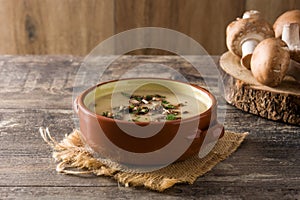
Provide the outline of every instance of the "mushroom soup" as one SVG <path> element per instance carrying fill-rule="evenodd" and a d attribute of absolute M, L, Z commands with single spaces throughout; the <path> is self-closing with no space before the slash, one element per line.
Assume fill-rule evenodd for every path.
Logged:
<path fill-rule="evenodd" d="M 211 100 L 203 94 L 199 95 L 199 94 L 187 91 L 176 91 L 176 94 L 166 87 L 159 84 L 150 83 L 142 86 L 136 89 L 132 92 L 118 91 L 103 95 L 94 95 L 93 100 L 85 103 L 89 110 L 97 114 L 110 118 L 121 120 L 137 122 L 148 122 L 153 121 L 157 122 L 161 121 L 183 119 L 198 115 L 207 110 L 211 105 Z"/>

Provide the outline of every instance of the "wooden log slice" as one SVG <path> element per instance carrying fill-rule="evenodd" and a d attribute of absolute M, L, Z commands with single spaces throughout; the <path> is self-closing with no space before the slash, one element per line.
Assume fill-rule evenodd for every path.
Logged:
<path fill-rule="evenodd" d="M 220 65 L 222 77 L 224 85 L 224 97 L 228 103 L 240 109 L 250 113 L 258 115 L 262 117 L 277 121 L 298 125 L 300 125 L 300 84 L 293 79 L 292 77 L 286 76 L 280 86 L 274 88 L 263 85 L 254 78 L 250 70 L 245 68 L 240 65 L 240 58 L 227 51 L 220 57 Z"/>

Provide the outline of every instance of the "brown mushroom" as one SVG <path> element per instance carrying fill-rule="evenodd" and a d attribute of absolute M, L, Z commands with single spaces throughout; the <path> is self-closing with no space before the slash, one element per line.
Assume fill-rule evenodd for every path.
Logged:
<path fill-rule="evenodd" d="M 273 26 L 274 31 L 275 33 L 275 37 L 281 38 L 283 30 L 283 26 L 286 24 L 295 23 L 300 24 L 300 10 L 292 10 L 284 13 L 277 18 Z"/>
<path fill-rule="evenodd" d="M 240 63 L 247 68 L 250 69 L 250 62 L 252 54 L 255 48 L 259 42 L 267 38 L 274 37 L 274 32 L 270 24 L 260 17 L 260 12 L 256 11 L 248 11 L 244 13 L 244 14 L 242 19 L 238 18 L 227 26 L 226 33 L 227 37 L 226 38 L 227 49 L 234 54 L 242 58 Z"/>
<path fill-rule="evenodd" d="M 285 76 L 289 66 L 290 60 L 290 55 L 285 42 L 278 38 L 268 38 L 259 43 L 255 49 L 252 56 L 251 61 L 251 70 L 253 75 L 257 81 L 263 84 L 268 86 L 275 87 L 279 85 Z"/>
<path fill-rule="evenodd" d="M 291 10 L 293 11 L 288 11 L 284 13 L 280 16 L 278 17 L 273 26 L 275 32 L 275 36 L 282 39 L 284 41 L 285 41 L 288 46 L 290 53 L 292 59 L 298 62 L 300 62 L 300 42 L 299 37 L 300 31 L 299 33 L 300 19 L 300 10 Z"/>
<path fill-rule="evenodd" d="M 255 10 L 251 10 L 244 12 L 242 19 L 243 18 L 244 19 L 249 18 L 253 18 L 257 19 L 261 18 L 261 13 L 259 11 Z"/>

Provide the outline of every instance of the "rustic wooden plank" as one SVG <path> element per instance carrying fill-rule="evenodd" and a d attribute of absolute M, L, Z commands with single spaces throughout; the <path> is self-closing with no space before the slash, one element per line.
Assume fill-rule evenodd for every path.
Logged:
<path fill-rule="evenodd" d="M 49 127 L 50 129 L 59 140 L 66 134 L 71 132 L 74 127 L 75 129 L 73 111 L 70 109 L 66 110 L 52 109 L 32 109 L 0 109 L 0 114 L 1 124 L 0 122 L 1 140 L 3 146 L 0 147 L 3 155 L 8 155 L 12 153 L 25 153 L 19 149 L 19 145 L 25 144 L 29 146 L 27 149 L 29 155 L 33 150 L 34 154 L 38 152 L 45 147 L 44 143 L 41 143 L 41 139 L 39 135 L 38 128 L 42 126 L 45 127 Z M 278 139 L 278 143 L 282 142 L 288 150 L 293 145 L 296 149 L 296 150 L 300 148 L 295 146 L 300 142 L 300 138 L 298 134 L 300 129 L 298 126 L 292 126 L 282 123 L 276 123 L 272 121 L 260 118 L 254 115 L 242 112 L 230 106 L 229 105 L 225 119 L 225 129 L 239 132 L 246 131 L 250 133 L 249 139 L 255 139 L 261 142 L 264 140 L 275 144 Z M 30 144 L 36 144 L 33 146 Z M 286 152 L 282 152 L 284 155 Z"/>
<path fill-rule="evenodd" d="M 73 177 L 57 175 L 55 171 L 55 166 L 54 162 L 51 158 L 51 150 L 39 135 L 38 129 L 40 126 L 49 127 L 53 135 L 57 140 L 61 140 L 65 134 L 70 133 L 74 127 L 73 120 L 73 114 L 71 110 L 38 110 L 28 109 L 24 110 L 12 109 L 0 109 L 0 140 L 1 144 L 0 149 L 0 186 L 45 185 L 65 186 L 76 185 L 109 185 L 113 183 L 105 179 L 99 178 L 100 184 L 93 181 L 89 182 L 85 180 L 78 179 L 78 181 Z M 298 166 L 300 165 L 300 148 L 299 127 L 276 123 L 266 120 L 257 120 L 256 116 L 240 112 L 235 112 L 234 108 L 226 117 L 225 128 L 237 131 L 249 131 L 250 133 L 246 140 L 239 150 L 214 170 L 211 173 L 204 181 L 221 181 L 230 182 L 235 179 L 236 183 L 250 181 L 256 184 L 265 176 L 269 179 L 264 182 L 268 182 L 279 181 L 275 184 L 281 184 L 279 180 L 283 181 L 288 180 L 293 184 L 300 181 L 300 170 Z M 46 179 L 40 184 L 39 176 L 43 176 Z M 258 127 L 267 127 L 262 129 Z M 199 181 L 203 181 L 202 177 Z"/>
<path fill-rule="evenodd" d="M 274 120 L 292 124 L 300 125 L 300 88 L 298 83 L 289 77 L 285 77 L 279 86 L 275 87 L 269 87 L 262 84 L 257 81 L 249 70 L 240 65 L 240 58 L 226 51 L 222 56 L 220 60 L 220 67 L 224 84 L 225 90 L 224 96 L 227 102 L 244 111 L 255 114 L 259 116 Z"/>
<path fill-rule="evenodd" d="M 227 50 L 225 43 L 225 32 L 226 28 L 229 23 L 243 12 L 244 8 L 244 1 L 226 0 L 217 0 L 213 1 L 205 0 L 200 1 L 196 0 L 191 1 L 189 0 L 185 1 L 179 0 L 178 11 L 179 15 L 178 22 L 178 30 L 186 34 L 194 39 L 200 43 L 210 54 L 214 55 L 218 55 L 222 53 Z"/>
<path fill-rule="evenodd" d="M 2 45 L 0 47 L 0 54 L 66 54 L 85 55 L 91 51 L 97 44 L 113 34 L 113 10 L 114 2 L 110 0 L 90 0 L 86 1 L 76 0 L 45 0 L 41 1 L 37 0 L 2 0 L 0 3 L 0 22 L 2 26 L 0 33 L 0 41 Z"/>
<path fill-rule="evenodd" d="M 203 177 L 199 178 L 193 185 L 182 184 L 168 190 L 160 196 L 175 195 L 181 197 L 206 197 L 211 195 L 216 198 L 220 197 L 224 198 L 224 195 L 231 198 L 235 197 L 246 198 L 252 195 L 259 194 L 262 198 L 271 197 L 282 198 L 280 197 L 288 196 L 296 198 L 299 193 L 299 177 L 295 176 L 296 173 L 285 173 L 288 172 L 294 172 L 298 169 L 297 165 L 286 167 L 287 163 L 283 164 L 278 164 L 283 162 L 279 159 L 265 158 L 262 164 L 258 164 L 260 159 L 250 157 L 248 159 L 244 152 L 241 156 L 235 159 L 230 157 L 228 160 L 223 162 Z M 125 188 L 118 188 L 116 183 L 111 179 L 103 177 L 92 177 L 86 178 L 57 174 L 54 170 L 54 164 L 48 159 L 39 158 L 31 159 L 26 158 L 12 159 L 10 161 L 15 164 L 10 167 L 11 172 L 1 176 L 2 182 L 0 186 L 0 192 L 2 197 L 7 195 L 7 188 L 14 193 L 9 195 L 32 195 L 31 192 L 27 194 L 21 191 L 27 191 L 45 192 L 49 195 L 58 195 L 62 198 L 80 196 L 77 191 L 88 190 L 86 191 L 95 190 L 90 194 L 84 194 L 88 197 L 92 197 L 100 191 L 104 198 L 108 194 L 115 198 L 123 196 L 116 191 Z M 125 189 L 128 193 L 128 197 L 133 198 L 133 194 L 138 195 L 142 195 L 148 197 L 155 194 L 145 189 Z M 243 156 L 246 160 L 250 160 L 253 162 L 238 164 Z M 58 189 L 71 190 L 68 195 Z M 36 194 L 40 197 L 43 197 L 43 194 Z M 270 164 L 270 160 L 273 160 L 273 165 Z M 43 181 L 39 178 L 43 176 Z M 20 192 L 19 188 L 23 188 Z"/>
<path fill-rule="evenodd" d="M 189 190 L 189 186 L 183 187 L 175 186 L 174 190 L 169 190 L 163 193 L 157 193 L 142 189 L 136 189 L 120 187 L 36 187 L 10 187 L 0 188 L 0 192 L 5 199 L 22 199 L 26 200 L 37 199 L 107 199 L 139 199 L 143 200 L 150 199 L 167 199 L 165 200 L 174 199 L 196 199 L 201 198 L 218 200 L 219 199 L 247 199 L 256 194 L 255 199 L 295 199 L 299 198 L 299 194 L 297 190 L 294 190 L 282 185 L 282 188 L 277 188 L 270 185 L 263 187 L 256 186 L 253 191 L 249 189 L 246 183 L 236 187 L 226 185 L 222 182 L 203 182 L 205 183 L 202 189 Z M 215 190 L 216 187 L 219 187 L 219 190 Z"/>
<path fill-rule="evenodd" d="M 62 108 L 71 108 L 72 104 L 72 100 L 73 88 L 76 74 L 82 62 L 82 58 L 69 56 L 70 57 L 54 56 L 37 57 L 31 56 L 17 57 L 1 56 L 0 73 L 1 78 L 0 87 L 0 108 L 53 108 L 57 109 Z M 137 71 L 133 72 L 128 72 L 128 66 L 131 66 L 131 69 L 136 68 L 143 72 L 146 67 L 149 73 L 147 76 L 153 74 L 151 70 L 151 64 L 161 64 L 165 66 L 171 67 L 176 70 L 180 74 L 185 75 L 190 82 L 197 82 L 200 76 L 191 64 L 186 63 L 184 59 L 177 56 L 165 56 L 158 58 L 151 56 L 141 56 L 137 57 L 129 56 L 124 56 L 117 59 L 106 71 L 103 80 L 121 79 L 124 74 L 133 77 L 137 77 Z M 213 80 L 214 87 L 217 87 L 217 79 L 214 75 L 210 73 L 213 62 L 217 62 L 218 57 L 213 57 L 214 60 L 210 61 L 196 57 L 196 61 L 200 66 L 204 66 L 203 69 Z M 90 67 L 87 73 L 78 74 L 90 85 L 90 79 L 87 74 L 97 75 L 99 71 L 99 67 Z M 106 57 L 101 57 L 100 67 L 106 67 L 107 62 L 111 56 Z M 169 78 L 173 75 L 162 70 L 154 71 L 160 75 Z M 51 104 L 53 100 L 56 104 Z M 22 98 L 22 103 L 19 102 Z"/>
<path fill-rule="evenodd" d="M 282 14 L 284 12 L 290 10 L 296 9 L 300 9 L 300 1 L 296 0 L 278 0 L 274 1 L 266 0 L 246 0 L 245 10 L 249 10 L 253 9 L 255 10 L 259 10 L 264 18 L 271 24 L 273 24 L 278 16 Z"/>
<path fill-rule="evenodd" d="M 183 199 L 178 194 L 177 197 L 172 195 L 167 195 L 159 193 L 152 192 L 147 190 L 136 190 L 131 188 L 117 187 L 71 187 L 41 187 L 35 186 L 37 187 L 26 188 L 28 187 L 10 187 L 0 188 L 0 192 L 5 199 L 22 199 L 26 200 L 39 199 L 56 199 L 60 200 L 71 199 L 139 199 L 143 200 L 152 199 L 162 199 L 162 198 L 167 200 L 172 199 Z"/>
<path fill-rule="evenodd" d="M 66 54 L 85 55 L 100 42 L 112 35 L 133 28 L 151 26 L 170 28 L 186 34 L 202 44 L 210 54 L 220 54 L 226 51 L 225 40 L 225 29 L 229 22 L 242 15 L 244 10 L 255 9 L 260 10 L 267 20 L 271 23 L 283 12 L 290 9 L 300 9 L 300 2 L 296 0 L 279 0 L 275 1 L 267 0 L 247 0 L 243 1 L 229 0 L 217 0 L 213 1 L 205 0 L 167 0 L 163 1 L 155 0 L 144 0 L 140 1 L 134 0 L 90 0 L 86 1 L 78 0 L 46 0 L 42 1 L 34 0 L 0 0 L 0 22 L 2 26 L 0 33 L 0 40 L 1 44 L 0 49 L 0 54 Z M 168 54 L 171 52 L 163 52 L 156 50 L 135 51 L 135 53 L 159 53 Z"/>
<path fill-rule="evenodd" d="M 103 187 L 112 186 L 117 187 L 117 182 L 110 178 L 104 177 L 100 178 L 92 175 L 88 175 L 79 177 L 67 175 L 60 174 L 55 171 L 56 166 L 52 158 L 44 158 L 38 154 L 29 156 L 25 154 L 22 156 L 11 156 L 10 158 L 6 158 L 0 157 L 1 162 L 5 162 L 8 164 L 1 164 L 0 175 L 2 179 L 0 182 L 0 188 L 15 186 L 24 187 L 51 187 L 55 186 L 60 187 L 67 187 L 71 186 L 78 187 L 95 187 L 93 186 Z M 1 198 L 2 195 L 0 191 Z"/>
<path fill-rule="evenodd" d="M 0 77 L 4 79 L 0 83 L 0 177 L 0 196 L 6 198 L 38 199 L 43 198 L 71 199 L 76 198 L 102 198 L 107 199 L 116 198 L 175 199 L 204 197 L 209 199 L 240 198 L 248 198 L 254 195 L 266 199 L 270 198 L 289 199 L 299 199 L 300 183 L 300 145 L 299 126 L 293 126 L 268 120 L 240 111 L 229 105 L 222 105 L 219 109 L 226 109 L 225 128 L 229 130 L 242 132 L 246 131 L 250 133 L 240 148 L 226 160 L 220 163 L 211 171 L 200 178 L 192 185 L 177 185 L 163 193 L 157 193 L 140 188 L 130 188 L 118 187 L 118 184 L 109 178 L 102 177 L 82 178 L 58 174 L 55 171 L 55 164 L 51 156 L 51 149 L 44 142 L 37 131 L 40 126 L 49 126 L 53 136 L 59 140 L 74 128 L 73 115 L 71 108 L 71 90 L 75 75 L 82 58 L 55 56 L 44 56 L 40 57 L 30 56 L 21 57 L 1 56 L 0 61 Z M 114 64 L 117 68 L 108 70 L 107 74 L 115 77 L 124 72 L 124 67 L 129 64 L 134 66 L 152 61 L 172 66 L 183 74 L 188 75 L 191 81 L 198 81 L 199 77 L 188 64 L 174 56 L 153 57 L 145 56 L 126 56 L 121 58 Z M 208 71 L 211 64 L 204 59 L 197 62 L 204 65 Z M 16 90 L 23 94 L 23 98 L 13 100 L 16 96 Z M 29 70 L 33 75 L 23 77 Z M 51 84 L 41 81 L 45 77 Z M 63 97 L 63 101 L 59 102 L 59 97 Z M 34 100 L 39 93 L 39 99 Z M 49 90 L 52 86 L 56 90 Z M 213 80 L 218 79 L 212 75 Z M 47 100 L 46 104 L 40 102 Z M 214 57 L 216 62 L 219 57 Z M 127 63 L 121 66 L 120 63 Z M 61 95 L 66 92 L 66 96 Z"/>
<path fill-rule="evenodd" d="M 16 107 L 21 108 L 31 108 L 35 107 L 46 108 L 51 99 L 57 102 L 57 108 L 61 107 L 67 103 L 65 102 L 70 102 L 70 94 L 72 93 L 74 76 L 79 65 L 80 64 L 78 58 L 74 57 L 67 57 L 63 59 L 58 56 L 36 59 L 31 56 L 26 56 L 24 57 L 1 57 L 0 72 L 1 79 L 0 86 L 1 89 L 0 94 L 1 98 L 0 100 L 2 108 L 12 108 Z M 52 61 L 54 57 L 56 61 Z M 60 71 L 64 69 L 63 73 Z"/>
<path fill-rule="evenodd" d="M 224 0 L 211 1 L 207 0 L 166 0 L 162 1 L 158 0 L 130 0 L 128 1 L 116 0 L 115 5 L 115 32 L 118 33 L 132 28 L 141 27 L 148 27 L 148 26 L 169 28 L 186 34 L 200 43 L 211 54 L 221 54 L 226 50 L 225 41 L 225 29 L 228 24 L 243 12 L 244 8 L 244 1 L 228 0 L 224 1 Z M 163 53 L 160 51 L 144 50 L 134 53 L 145 53 L 150 54 Z M 125 18 L 127 22 L 123 22 Z M 174 41 L 175 44 L 178 41 Z"/>

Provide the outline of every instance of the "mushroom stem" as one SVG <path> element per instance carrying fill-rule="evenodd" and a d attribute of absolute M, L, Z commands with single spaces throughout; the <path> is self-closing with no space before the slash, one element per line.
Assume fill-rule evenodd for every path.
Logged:
<path fill-rule="evenodd" d="M 296 81 L 300 83 L 300 63 L 297 62 L 293 60 L 290 60 L 289 68 L 288 69 L 286 73 L 288 75 L 293 77 Z"/>
<path fill-rule="evenodd" d="M 296 23 L 293 23 L 289 24 L 285 24 L 283 27 L 282 35 L 282 39 L 288 46 L 289 50 L 293 50 L 300 49 L 299 29 L 299 25 Z"/>
<path fill-rule="evenodd" d="M 242 54 L 241 65 L 249 69 L 251 68 L 250 65 L 252 54 L 254 50 L 258 43 L 258 41 L 253 39 L 251 39 L 244 41 L 242 44 Z M 260 12 L 256 10 L 250 10 L 243 13 L 243 19 L 253 18 L 254 19 L 258 19 L 262 16 L 260 16 Z"/>
<path fill-rule="evenodd" d="M 252 55 L 253 52 L 255 48 L 258 44 L 259 42 L 255 39 L 249 39 L 242 43 L 242 54 L 241 65 L 247 68 L 248 69 L 250 69 L 250 63 Z"/>
<path fill-rule="evenodd" d="M 249 69 L 251 68 L 250 65 L 252 54 L 255 48 L 258 44 L 259 43 L 257 40 L 253 39 L 248 39 L 242 43 L 242 52 L 241 65 Z M 259 11 L 255 10 L 249 10 L 251 11 L 247 11 L 244 13 L 242 18 L 245 19 L 249 18 L 258 19 L 261 17 L 261 13 Z"/>

